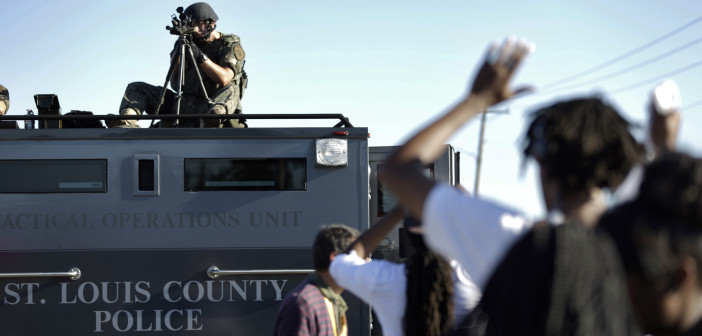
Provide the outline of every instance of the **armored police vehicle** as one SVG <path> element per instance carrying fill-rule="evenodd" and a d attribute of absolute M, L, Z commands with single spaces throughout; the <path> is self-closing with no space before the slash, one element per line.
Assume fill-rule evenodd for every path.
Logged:
<path fill-rule="evenodd" d="M 36 129 L 0 128 L 0 335 L 271 335 L 279 303 L 312 270 L 311 243 L 321 225 L 343 223 L 362 231 L 394 205 L 393 199 L 375 177 L 375 171 L 392 147 L 368 148 L 368 128 L 354 127 L 342 115 L 290 116 L 246 115 L 249 120 L 260 118 L 335 118 L 340 121 L 333 127 L 216 129 L 169 128 L 117 129 L 80 127 L 93 117 L 79 114 L 55 116 L 41 114 L 23 118 L 39 125 Z M 371 308 L 345 292 L 349 306 L 348 315 L 350 335 L 378 334 L 378 326 L 372 322 Z M 426 171 L 434 177 L 457 183 L 457 154 L 448 146 L 445 157 Z M 377 257 L 400 259 L 402 246 L 398 230 L 385 240 Z M 10 124 L 21 118 L 7 115 L 1 119 Z"/>

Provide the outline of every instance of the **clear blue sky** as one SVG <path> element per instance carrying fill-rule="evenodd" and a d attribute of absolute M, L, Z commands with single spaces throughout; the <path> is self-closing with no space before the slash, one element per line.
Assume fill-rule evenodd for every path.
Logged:
<path fill-rule="evenodd" d="M 698 0 L 672 1 L 643 0 L 525 1 L 230 1 L 209 1 L 219 16 L 218 31 L 240 35 L 247 57 L 246 69 L 251 79 L 243 103 L 245 113 L 343 113 L 354 125 L 369 127 L 372 146 L 397 145 L 463 96 L 487 43 L 511 35 L 524 37 L 536 44 L 536 51 L 526 61 L 514 83 L 529 83 L 539 87 L 574 75 L 638 48 L 702 16 L 702 3 Z M 9 88 L 12 101 L 9 114 L 23 114 L 34 107 L 33 94 L 57 93 L 64 113 L 73 110 L 87 110 L 99 114 L 116 113 L 126 84 L 134 80 L 163 85 L 168 67 L 168 55 L 176 38 L 165 30 L 176 7 L 191 4 L 165 1 L 48 1 L 22 0 L 3 7 L 2 64 L 0 82 Z M 526 111 L 567 95 L 601 92 L 633 122 L 646 124 L 645 104 L 659 77 L 702 60 L 702 44 L 692 43 L 702 36 L 702 21 L 626 59 L 562 85 L 564 90 L 543 91 L 502 106 L 510 113 L 488 116 L 480 190 L 480 196 L 497 199 L 538 217 L 543 211 L 532 164 L 520 175 L 519 140 L 524 128 Z M 462 184 L 469 190 L 473 189 L 479 125 L 476 119 L 450 141 L 462 154 Z M 679 146 L 700 156 L 702 140 L 702 104 L 686 108 Z M 700 90 L 701 66 L 664 77 L 675 79 L 682 91 L 683 107 L 702 100 Z M 688 44 L 686 49 L 629 72 L 603 80 L 594 80 L 631 67 Z M 290 125 L 282 122 L 251 120 L 251 127 Z M 307 123 L 314 126 L 332 126 L 330 121 Z M 620 90 L 638 82 L 642 85 L 628 90 Z"/>

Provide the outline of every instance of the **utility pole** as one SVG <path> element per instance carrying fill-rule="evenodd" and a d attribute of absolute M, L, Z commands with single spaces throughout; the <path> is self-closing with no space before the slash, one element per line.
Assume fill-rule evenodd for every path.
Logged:
<path fill-rule="evenodd" d="M 487 109 L 482 111 L 481 116 L 480 128 L 479 133 L 479 140 L 476 159 L 476 169 L 474 187 L 474 192 L 473 190 L 474 197 L 477 197 L 479 192 L 479 183 L 480 175 L 482 160 L 484 137 L 486 124 L 486 117 L 487 113 L 505 114 L 509 113 L 509 109 L 497 110 L 491 110 Z"/>

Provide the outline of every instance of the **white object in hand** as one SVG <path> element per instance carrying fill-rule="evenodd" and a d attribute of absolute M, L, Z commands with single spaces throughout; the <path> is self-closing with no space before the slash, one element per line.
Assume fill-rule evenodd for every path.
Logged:
<path fill-rule="evenodd" d="M 664 115 L 669 114 L 679 108 L 681 101 L 679 89 L 675 82 L 671 80 L 666 80 L 657 85 L 653 92 L 653 103 L 657 113 Z"/>

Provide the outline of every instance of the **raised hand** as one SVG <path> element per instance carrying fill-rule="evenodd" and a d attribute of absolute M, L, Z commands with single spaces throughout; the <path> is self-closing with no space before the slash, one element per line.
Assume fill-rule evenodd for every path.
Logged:
<path fill-rule="evenodd" d="M 498 47 L 497 43 L 492 43 L 489 47 L 485 56 L 484 62 L 474 80 L 472 84 L 470 94 L 480 96 L 489 106 L 511 98 L 517 94 L 534 90 L 529 86 L 524 86 L 513 90 L 509 87 L 509 83 L 514 74 L 519 67 L 526 56 L 534 50 L 534 45 L 522 39 L 517 39 L 513 37 L 509 37 Z"/>

